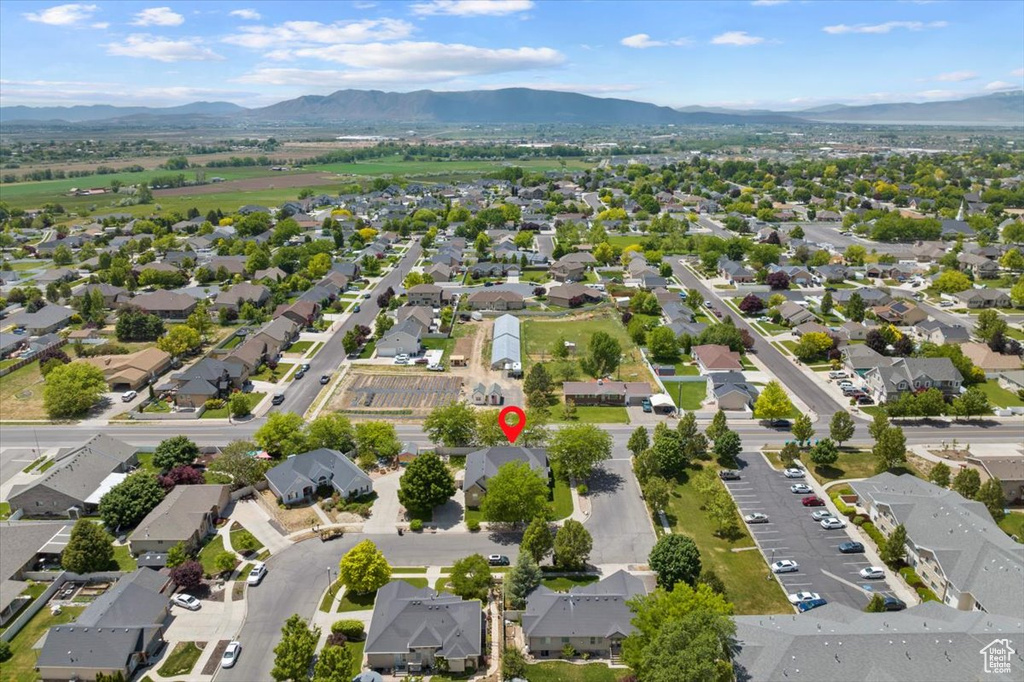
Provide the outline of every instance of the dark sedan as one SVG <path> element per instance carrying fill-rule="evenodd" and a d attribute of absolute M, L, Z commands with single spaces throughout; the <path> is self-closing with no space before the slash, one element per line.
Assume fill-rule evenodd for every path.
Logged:
<path fill-rule="evenodd" d="M 859 542 L 847 541 L 838 546 L 840 553 L 851 554 L 864 553 L 865 549 L 863 544 Z"/>

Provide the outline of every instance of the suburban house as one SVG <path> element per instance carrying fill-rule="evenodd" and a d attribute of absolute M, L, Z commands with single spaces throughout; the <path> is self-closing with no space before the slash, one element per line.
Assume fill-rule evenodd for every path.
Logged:
<path fill-rule="evenodd" d="M 165 553 L 172 547 L 180 542 L 190 551 L 197 551 L 205 537 L 215 532 L 216 522 L 230 502 L 230 485 L 176 485 L 164 498 L 139 524 L 128 538 L 130 550 L 133 555 L 148 553 Z"/>
<path fill-rule="evenodd" d="M 759 394 L 758 389 L 752 384 L 747 382 L 743 374 L 737 371 L 711 372 L 707 375 L 708 384 L 707 394 L 715 398 L 718 408 L 727 411 L 744 411 L 751 409 Z"/>
<path fill-rule="evenodd" d="M 218 311 L 225 308 L 237 312 L 241 310 L 243 304 L 249 303 L 256 307 L 264 307 L 271 298 L 270 290 L 265 286 L 258 284 L 240 283 L 220 292 L 212 305 L 212 309 Z"/>
<path fill-rule="evenodd" d="M 206 357 L 181 372 L 173 375 L 165 382 L 155 387 L 157 391 L 173 391 L 175 403 L 178 407 L 187 407 L 198 408 L 209 399 L 223 396 L 233 389 L 241 389 L 248 380 L 250 372 L 242 362 L 228 362 Z M 239 351 L 247 344 L 243 344 L 234 350 Z"/>
<path fill-rule="evenodd" d="M 356 497 L 368 494 L 373 490 L 372 481 L 350 458 L 337 450 L 321 448 L 304 453 L 289 456 L 286 460 L 266 472 L 265 476 L 271 489 L 283 504 L 288 505 L 302 503 L 312 499 L 318 488 L 328 486 L 344 498 Z"/>
<path fill-rule="evenodd" d="M 496 311 L 519 310 L 525 307 L 523 295 L 510 291 L 501 291 L 485 290 L 476 292 L 470 295 L 467 300 L 470 310 L 491 310 Z"/>
<path fill-rule="evenodd" d="M 126 289 L 105 283 L 85 285 L 82 290 L 83 294 L 91 295 L 93 291 L 97 291 L 102 295 L 104 307 L 113 309 L 116 305 L 129 301 L 129 295 Z"/>
<path fill-rule="evenodd" d="M 971 454 L 967 456 L 967 461 L 981 468 L 989 478 L 996 478 L 1000 481 L 1007 504 L 1019 504 L 1024 498 L 1024 456 L 1018 447 L 1016 452 L 1005 454 Z"/>
<path fill-rule="evenodd" d="M 513 366 L 521 363 L 521 343 L 520 320 L 513 315 L 507 314 L 495 319 L 493 327 L 493 339 L 491 351 L 491 369 L 501 369 L 507 366 Z"/>
<path fill-rule="evenodd" d="M 814 321 L 816 318 L 807 308 L 792 301 L 787 301 L 778 306 L 778 311 L 782 318 L 789 326 L 794 327 L 809 321 Z"/>
<path fill-rule="evenodd" d="M 987 344 L 978 342 L 959 342 L 964 355 L 970 359 L 975 365 L 986 371 L 1016 370 L 1022 367 L 1021 358 L 1016 355 L 1004 355 L 991 350 Z"/>
<path fill-rule="evenodd" d="M 503 395 L 501 387 L 497 383 L 493 383 L 488 387 L 482 383 L 478 383 L 471 393 L 471 400 L 474 405 L 500 405 L 503 401 Z"/>
<path fill-rule="evenodd" d="M 402 322 L 408 319 L 412 319 L 421 326 L 422 333 L 428 332 L 435 323 L 435 319 L 431 309 L 423 306 L 410 306 L 406 305 L 400 307 L 396 312 L 397 321 Z"/>
<path fill-rule="evenodd" d="M 268 279 L 275 282 L 279 282 L 288 276 L 286 272 L 275 266 L 265 269 L 257 270 L 251 279 L 255 282 L 259 282 Z"/>
<path fill-rule="evenodd" d="M 627 382 L 604 380 L 599 380 L 591 382 L 563 382 L 563 393 L 566 400 L 572 400 L 576 406 L 621 406 L 640 405 L 644 398 L 650 398 L 653 393 L 650 386 L 647 382 Z"/>
<path fill-rule="evenodd" d="M 753 283 L 755 280 L 755 273 L 740 262 L 729 259 L 728 257 L 723 256 L 719 259 L 718 266 L 718 270 L 721 275 L 732 283 Z"/>
<path fill-rule="evenodd" d="M 39 562 L 57 564 L 70 536 L 72 524 L 64 522 L 33 522 L 29 523 L 7 523 L 0 525 L 0 546 L 3 550 L 0 554 L 0 626 L 5 625 L 17 614 L 23 605 L 33 600 L 25 572 L 37 570 Z"/>
<path fill-rule="evenodd" d="M 112 355 L 83 358 L 78 360 L 100 368 L 112 392 L 121 392 L 128 390 L 137 390 L 152 382 L 170 367 L 172 359 L 168 353 L 155 347 L 151 347 L 126 355 Z"/>
<path fill-rule="evenodd" d="M 145 665 L 164 645 L 163 635 L 170 608 L 169 595 L 162 592 L 169 582 L 165 575 L 147 568 L 141 568 L 121 578 L 109 589 L 89 604 L 73 623 L 50 627 L 35 665 L 43 682 L 62 680 L 95 680 L 99 673 L 109 676 L 119 673 L 126 679 L 131 679 L 138 668 Z"/>
<path fill-rule="evenodd" d="M 595 303 L 603 300 L 603 294 L 598 290 L 579 284 L 565 284 L 551 287 L 547 294 L 549 303 L 564 307 L 574 307 L 588 303 Z"/>
<path fill-rule="evenodd" d="M 846 682 L 876 682 L 880 680 L 899 680 L 903 682 L 986 679 L 1010 682 L 1024 677 L 1024 664 L 1014 651 L 1020 649 L 1020 618 L 981 612 L 959 612 L 936 602 L 926 602 L 899 612 L 866 613 L 843 604 L 834 602 L 797 616 L 740 615 L 732 617 L 736 627 L 733 666 L 737 680 L 842 680 Z M 1000 647 L 999 657 L 1007 663 L 1006 673 L 984 673 L 985 656 L 990 647 Z"/>
<path fill-rule="evenodd" d="M 957 261 L 961 270 L 968 271 L 977 279 L 989 279 L 997 277 L 1000 269 L 999 264 L 995 261 L 980 255 L 972 253 L 961 253 L 957 255 Z"/>
<path fill-rule="evenodd" d="M 560 657 L 565 646 L 571 646 L 580 654 L 616 661 L 620 658 L 622 640 L 634 631 L 631 621 L 634 615 L 627 604 L 628 599 L 648 594 L 643 580 L 620 569 L 596 583 L 571 588 L 568 593 L 557 592 L 540 585 L 528 596 L 526 608 L 522 615 L 523 633 L 529 653 L 537 658 Z"/>
<path fill-rule="evenodd" d="M 834 302 L 838 305 L 846 305 L 854 294 L 858 294 L 867 307 L 871 307 L 885 305 L 892 300 L 891 296 L 881 290 L 874 287 L 861 287 L 852 289 L 841 289 L 833 294 Z"/>
<path fill-rule="evenodd" d="M 423 329 L 418 321 L 410 317 L 392 327 L 376 344 L 376 352 L 378 357 L 393 357 L 400 354 L 415 355 L 420 352 Z"/>
<path fill-rule="evenodd" d="M 189 295 L 170 291 L 161 290 L 150 293 L 140 294 L 131 299 L 130 305 L 137 307 L 146 313 L 155 315 L 163 319 L 184 320 L 194 311 L 198 303 L 196 299 Z"/>
<path fill-rule="evenodd" d="M 441 306 L 443 289 L 437 285 L 431 284 L 419 284 L 407 290 L 408 302 L 406 304 L 416 306 L 425 306 L 437 308 Z"/>
<path fill-rule="evenodd" d="M 497 474 L 502 465 L 515 461 L 527 463 L 531 469 L 541 474 L 544 479 L 548 479 L 549 474 L 547 453 L 546 449 L 505 446 L 496 446 L 475 451 L 467 455 L 462 488 L 465 494 L 465 504 L 469 507 L 478 507 L 487 489 L 487 480 Z"/>
<path fill-rule="evenodd" d="M 272 320 L 255 332 L 249 335 L 247 342 L 255 340 L 265 344 L 265 354 L 267 358 L 275 358 L 282 352 L 286 350 L 299 335 L 299 325 L 291 319 L 283 316 Z"/>
<path fill-rule="evenodd" d="M 585 272 L 588 266 L 595 264 L 597 262 L 593 255 L 583 252 L 575 252 L 564 255 L 553 263 L 549 269 L 549 272 L 554 279 L 561 282 L 572 281 L 578 281 L 583 278 Z"/>
<path fill-rule="evenodd" d="M 112 487 L 127 477 L 129 471 L 137 465 L 136 447 L 102 434 L 97 434 L 81 446 L 61 449 L 55 456 L 53 466 L 30 484 L 12 486 L 8 499 L 12 513 L 21 509 L 26 517 L 55 516 L 71 518 L 93 512 L 98 505 L 100 497 Z"/>
<path fill-rule="evenodd" d="M 434 282 L 442 281 L 446 282 L 450 280 L 453 271 L 451 267 L 443 263 L 437 263 L 425 269 L 424 273 L 432 278 Z"/>
<path fill-rule="evenodd" d="M 378 590 L 364 648 L 368 667 L 378 671 L 418 674 L 433 668 L 436 658 L 444 658 L 449 672 L 460 673 L 478 668 L 483 652 L 485 619 L 480 601 L 463 599 L 446 592 L 425 588 L 418 588 L 403 580 L 393 580 Z"/>
<path fill-rule="evenodd" d="M 848 370 L 862 376 L 871 369 L 889 365 L 893 360 L 862 344 L 844 346 L 840 349 L 844 367 Z"/>
<path fill-rule="evenodd" d="M 692 347 L 691 353 L 701 372 L 706 374 L 715 371 L 739 371 L 743 369 L 741 358 L 739 353 L 730 350 L 728 346 L 713 344 L 706 344 Z"/>
<path fill-rule="evenodd" d="M 954 396 L 959 394 L 963 378 L 949 358 L 893 358 L 891 364 L 881 364 L 865 371 L 864 376 L 868 390 L 879 403 L 887 402 L 906 392 L 920 392 L 933 388 L 938 388 L 947 396 Z"/>
<path fill-rule="evenodd" d="M 1014 541 L 996 525 L 984 504 L 964 498 L 957 492 L 934 485 L 911 475 L 897 476 L 887 472 L 866 479 L 851 482 L 850 486 L 858 497 L 857 506 L 865 510 L 882 535 L 889 536 L 897 525 L 902 524 L 907 532 L 906 560 L 943 603 L 963 611 L 984 611 L 988 614 L 1010 616 L 1019 620 L 1024 609 L 1024 546 Z"/>
<path fill-rule="evenodd" d="M 319 315 L 321 307 L 319 303 L 312 301 L 307 301 L 298 300 L 290 304 L 280 304 L 274 311 L 273 318 L 284 317 L 290 319 L 301 327 L 307 327 L 312 325 Z"/>
<path fill-rule="evenodd" d="M 1012 304 L 1010 297 L 1006 292 L 994 289 L 983 288 L 981 289 L 970 289 L 956 293 L 954 296 L 963 304 L 970 309 L 991 308 L 1009 308 Z"/>
<path fill-rule="evenodd" d="M 912 326 L 929 318 L 927 313 L 912 302 L 903 300 L 897 300 L 886 305 L 873 308 L 873 311 L 879 319 L 890 324 L 898 326 Z"/>
<path fill-rule="evenodd" d="M 960 325 L 951 326 L 935 320 L 928 319 L 916 324 L 914 329 L 920 338 L 938 345 L 949 344 L 961 344 L 970 341 L 970 336 L 966 328 Z"/>
<path fill-rule="evenodd" d="M 67 326 L 76 311 L 64 306 L 49 304 L 35 312 L 20 312 L 12 316 L 5 322 L 5 326 L 10 325 L 17 327 L 23 327 L 29 335 L 39 336 L 55 332 Z"/>

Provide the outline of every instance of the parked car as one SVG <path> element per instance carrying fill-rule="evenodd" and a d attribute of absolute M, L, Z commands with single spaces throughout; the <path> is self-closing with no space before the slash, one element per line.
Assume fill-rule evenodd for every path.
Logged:
<path fill-rule="evenodd" d="M 807 494 L 813 492 L 812 488 L 809 485 L 802 483 L 790 485 L 791 492 L 797 494 Z"/>
<path fill-rule="evenodd" d="M 310 369 L 310 364 L 308 363 L 302 363 L 299 368 L 303 371 L 309 371 Z"/>
<path fill-rule="evenodd" d="M 428 371 L 432 371 L 443 372 L 445 368 L 440 364 L 430 364 L 426 367 Z"/>
<path fill-rule="evenodd" d="M 272 405 L 280 405 L 284 402 L 285 398 L 284 393 L 276 393 L 272 398 Z"/>
<path fill-rule="evenodd" d="M 779 430 L 789 430 L 792 426 L 791 421 L 786 419 L 779 419 L 775 420 L 769 420 L 769 426 L 774 429 Z"/>
<path fill-rule="evenodd" d="M 178 593 L 173 596 L 171 600 L 172 604 L 193 611 L 199 610 L 201 606 L 200 600 L 190 594 Z"/>
<path fill-rule="evenodd" d="M 233 667 L 239 655 L 242 648 L 240 643 L 236 641 L 231 641 L 227 646 L 221 658 L 221 668 L 229 668 Z"/>
<path fill-rule="evenodd" d="M 254 564 L 247 577 L 247 584 L 251 586 L 259 585 L 263 578 L 267 573 L 266 565 L 262 562 L 258 562 Z"/>
<path fill-rule="evenodd" d="M 831 512 L 827 510 L 817 510 L 811 514 L 812 518 L 816 521 L 821 521 L 828 518 L 834 518 Z"/>
<path fill-rule="evenodd" d="M 293 379 L 296 380 L 302 379 L 305 375 L 305 370 L 301 368 L 297 370 L 293 376 Z"/>
<path fill-rule="evenodd" d="M 838 547 L 840 553 L 851 554 L 864 553 L 865 549 L 863 543 L 852 541 L 848 541 L 840 544 Z"/>
<path fill-rule="evenodd" d="M 130 402 L 136 398 L 138 394 L 135 390 L 130 390 L 123 393 L 121 397 L 122 402 Z"/>
<path fill-rule="evenodd" d="M 721 480 L 740 480 L 741 476 L 740 472 L 735 470 L 723 470 L 718 473 Z"/>
<path fill-rule="evenodd" d="M 362 296 L 363 299 L 370 299 L 371 297 L 371 293 L 364 293 Z"/>
<path fill-rule="evenodd" d="M 885 576 L 884 569 L 880 567 L 871 566 L 861 569 L 859 572 L 860 577 L 866 579 L 883 579 Z"/>
<path fill-rule="evenodd" d="M 354 313 L 358 313 L 361 312 L 361 307 L 358 303 L 354 308 Z"/>
<path fill-rule="evenodd" d="M 811 600 L 798 603 L 796 606 L 799 612 L 803 613 L 818 607 L 826 605 L 827 601 L 821 598 Z"/>
<path fill-rule="evenodd" d="M 848 379 L 848 374 L 844 371 L 830 371 L 828 375 L 830 379 Z"/>
<path fill-rule="evenodd" d="M 778 574 L 791 572 L 795 572 L 799 570 L 799 566 L 797 562 L 792 560 L 779 560 L 770 565 L 773 573 Z"/>
<path fill-rule="evenodd" d="M 841 388 L 852 388 L 855 386 L 854 385 L 851 381 L 847 380 L 841 380 L 843 381 L 839 381 L 837 385 Z"/>
<path fill-rule="evenodd" d="M 900 611 L 906 609 L 906 603 L 896 597 L 889 595 L 885 595 L 883 598 L 884 611 Z"/>
<path fill-rule="evenodd" d="M 800 591 L 788 595 L 788 600 L 793 604 L 797 604 L 801 602 L 809 601 L 817 599 L 820 599 L 820 594 L 815 592 Z"/>
<path fill-rule="evenodd" d="M 651 402 L 648 398 L 643 398 L 641 403 L 642 411 L 645 413 L 651 413 L 653 410 Z"/>
<path fill-rule="evenodd" d="M 360 351 L 356 351 L 352 352 L 347 355 L 347 359 L 358 359 L 360 356 Z"/>
<path fill-rule="evenodd" d="M 821 519 L 820 524 L 823 529 L 830 530 L 835 530 L 845 528 L 846 524 L 843 520 L 833 517 Z"/>
<path fill-rule="evenodd" d="M 488 281 L 484 283 L 484 287 L 490 287 L 494 286 L 494 282 L 490 281 Z"/>
<path fill-rule="evenodd" d="M 784 470 L 785 477 L 790 478 L 804 478 L 805 474 L 804 470 L 800 468 L 792 467 L 794 468 L 788 468 Z"/>
<path fill-rule="evenodd" d="M 811 495 L 806 497 L 802 498 L 801 502 L 804 507 L 818 507 L 825 506 L 825 501 L 815 495 Z"/>
<path fill-rule="evenodd" d="M 755 524 L 768 523 L 770 518 L 765 514 L 757 512 L 744 516 L 744 521 L 749 524 Z"/>
<path fill-rule="evenodd" d="M 403 353 L 401 354 L 397 354 L 394 358 L 394 364 L 405 364 L 409 359 L 409 355 Z"/>
<path fill-rule="evenodd" d="M 323 374 L 320 378 L 319 382 L 321 385 L 325 385 L 329 383 L 330 381 L 330 375 L 328 374 Z"/>
<path fill-rule="evenodd" d="M 413 364 L 418 365 L 427 365 L 429 362 L 428 358 L 424 357 L 419 357 L 421 358 L 416 358 Z"/>
<path fill-rule="evenodd" d="M 857 398 L 857 403 L 860 405 L 874 405 L 875 401 L 870 396 L 864 395 Z"/>
<path fill-rule="evenodd" d="M 495 566 L 510 566 L 510 561 L 508 556 L 497 554 L 492 554 L 488 556 L 488 561 L 490 565 Z"/>

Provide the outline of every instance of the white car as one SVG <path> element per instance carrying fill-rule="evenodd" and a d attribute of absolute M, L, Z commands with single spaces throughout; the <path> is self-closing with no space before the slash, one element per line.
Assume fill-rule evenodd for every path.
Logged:
<path fill-rule="evenodd" d="M 823 509 L 814 511 L 811 515 L 814 520 L 820 522 L 826 519 L 834 518 L 832 512 Z"/>
<path fill-rule="evenodd" d="M 802 591 L 794 593 L 788 595 L 788 599 L 793 605 L 802 602 L 820 599 L 819 593 Z"/>
<path fill-rule="evenodd" d="M 260 562 L 254 564 L 247 577 L 247 584 L 251 586 L 259 585 L 263 578 L 267 573 L 267 569 L 264 563 Z"/>
<path fill-rule="evenodd" d="M 198 610 L 201 606 L 200 600 L 191 595 L 181 593 L 173 595 L 171 602 L 175 605 L 193 611 Z"/>
<path fill-rule="evenodd" d="M 231 641 L 227 646 L 221 658 L 221 668 L 229 668 L 233 667 L 240 653 L 242 647 L 240 643 L 236 641 Z"/>
<path fill-rule="evenodd" d="M 795 494 L 809 494 L 813 492 L 813 489 L 809 485 L 802 483 L 790 485 L 791 492 Z"/>
<path fill-rule="evenodd" d="M 129 390 L 121 395 L 122 402 L 130 402 L 136 398 L 138 394 L 135 390 Z"/>
<path fill-rule="evenodd" d="M 440 364 L 431 364 L 427 366 L 427 371 L 432 371 L 443 372 L 445 368 Z"/>
<path fill-rule="evenodd" d="M 398 365 L 402 365 L 407 364 L 410 358 L 407 354 L 399 354 L 394 357 L 394 364 Z"/>
<path fill-rule="evenodd" d="M 859 573 L 860 577 L 867 579 L 883 579 L 885 576 L 884 569 L 880 567 L 869 566 L 860 570 Z"/>
<path fill-rule="evenodd" d="M 774 562 L 771 566 L 772 573 L 778 574 L 798 571 L 799 567 L 798 563 L 792 560 L 787 559 Z"/>
<path fill-rule="evenodd" d="M 838 382 L 837 386 L 842 389 L 843 388 L 854 388 L 854 384 L 850 381 L 848 380 L 844 380 Z"/>
<path fill-rule="evenodd" d="M 804 478 L 805 474 L 804 470 L 800 468 L 787 468 L 784 472 L 785 477 L 794 479 L 799 478 Z"/>
<path fill-rule="evenodd" d="M 769 523 L 769 518 L 766 514 L 760 513 L 752 513 L 744 516 L 744 521 L 749 524 Z"/>
<path fill-rule="evenodd" d="M 840 529 L 845 528 L 846 525 L 844 521 L 834 517 L 821 519 L 820 524 L 823 529 L 830 530 Z"/>

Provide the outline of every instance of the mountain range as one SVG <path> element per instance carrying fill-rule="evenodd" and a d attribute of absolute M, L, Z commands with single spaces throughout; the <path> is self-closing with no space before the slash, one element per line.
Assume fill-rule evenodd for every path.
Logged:
<path fill-rule="evenodd" d="M 740 110 L 691 106 L 677 109 L 626 99 L 593 97 L 576 93 L 516 88 L 454 92 L 421 91 L 398 93 L 369 90 L 341 90 L 325 96 L 303 96 L 264 107 L 246 108 L 227 102 L 199 102 L 173 107 L 121 107 L 105 105 L 59 107 L 0 107 L 0 121 L 4 124 L 89 123 L 176 124 L 195 118 L 218 122 L 332 124 L 356 122 L 471 124 L 688 125 L 844 123 L 989 125 L 1024 126 L 1024 91 L 1010 91 L 958 100 L 921 103 L 893 103 L 853 106 L 834 104 L 798 111 Z"/>

